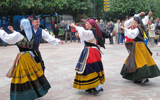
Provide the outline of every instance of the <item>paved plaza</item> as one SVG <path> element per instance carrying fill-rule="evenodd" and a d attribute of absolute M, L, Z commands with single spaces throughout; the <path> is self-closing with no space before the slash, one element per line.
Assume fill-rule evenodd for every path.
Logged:
<path fill-rule="evenodd" d="M 51 85 L 51 88 L 47 94 L 43 97 L 38 100 L 160 100 L 160 77 L 158 77 L 150 79 L 150 82 L 143 86 L 139 84 L 135 84 L 131 81 L 126 80 L 121 77 L 120 72 L 123 64 L 128 55 L 128 53 L 124 45 L 117 44 L 111 45 L 109 45 L 107 38 L 106 40 L 106 49 L 101 49 L 104 54 L 103 56 L 102 54 L 102 60 L 104 68 L 106 81 L 105 82 L 102 86 L 104 90 L 105 91 L 101 92 L 96 96 L 95 97 L 92 93 L 88 93 L 83 90 L 79 90 L 72 88 L 73 83 L 75 75 L 75 73 L 74 69 L 84 45 L 80 44 L 82 43 L 72 42 L 72 43 L 69 41 L 63 45 L 55 46 L 50 45 L 49 43 L 41 44 L 40 46 L 40 50 L 46 67 L 45 74 L 48 80 Z M 11 79 L 4 76 L 12 65 L 15 58 L 18 52 L 18 48 L 14 45 L 9 45 L 11 46 L 3 47 L 5 46 L 0 46 L 0 100 L 9 100 L 10 96 L 10 85 Z M 158 47 L 156 44 L 155 47 L 150 48 L 153 53 L 153 58 L 159 67 L 160 69 L 160 56 L 156 56 L 156 52 L 158 51 Z"/>

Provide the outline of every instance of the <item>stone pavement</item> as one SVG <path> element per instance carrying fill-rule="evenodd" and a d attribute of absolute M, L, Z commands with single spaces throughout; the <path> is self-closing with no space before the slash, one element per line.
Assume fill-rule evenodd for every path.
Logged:
<path fill-rule="evenodd" d="M 105 83 L 101 86 L 103 87 L 104 91 L 99 93 L 97 96 L 92 95 L 92 93 L 87 93 L 83 90 L 79 90 L 72 88 L 73 82 L 75 75 L 74 69 L 83 48 L 83 45 L 79 43 L 70 43 L 69 41 L 63 45 L 55 46 L 53 46 L 47 43 L 43 44 L 40 45 L 40 50 L 44 60 L 46 68 L 45 73 L 46 76 L 52 88 L 49 91 L 45 96 L 39 99 L 40 100 L 160 100 L 160 77 L 152 78 L 149 83 L 148 83 L 144 86 L 138 85 L 140 84 L 135 84 L 131 81 L 126 80 L 121 77 L 120 72 L 123 64 L 128 54 L 124 45 L 117 44 L 111 45 L 108 44 L 108 40 L 105 41 L 107 41 L 106 45 L 106 49 L 101 49 L 104 54 L 103 56 L 102 54 L 102 60 L 104 67 L 105 75 L 106 79 Z M 15 57 L 18 52 L 18 48 L 14 45 L 10 45 L 12 46 L 3 47 L 5 46 L 0 46 L 0 100 L 9 100 L 10 92 L 10 85 L 11 79 L 5 77 L 5 75 L 9 69 L 11 67 Z M 158 51 L 158 46 L 157 46 L 150 48 L 153 53 L 153 57 L 158 66 L 160 67 L 160 56 L 156 56 L 156 52 Z"/>

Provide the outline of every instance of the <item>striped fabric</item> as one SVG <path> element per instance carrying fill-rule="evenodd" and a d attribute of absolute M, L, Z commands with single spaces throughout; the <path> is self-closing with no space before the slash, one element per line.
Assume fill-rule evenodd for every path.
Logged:
<path fill-rule="evenodd" d="M 47 93 L 50 88 L 50 85 L 45 77 L 43 73 L 42 67 L 41 67 L 40 63 L 36 63 L 29 53 L 25 53 L 27 54 L 21 54 L 19 58 L 18 64 L 14 72 L 11 83 L 10 96 L 10 100 L 32 100 L 43 96 Z"/>
<path fill-rule="evenodd" d="M 94 48 L 90 47 L 89 50 L 89 54 L 88 58 L 86 62 L 86 66 L 84 72 L 81 74 L 76 73 L 73 86 L 74 88 L 83 90 L 84 89 L 88 89 L 93 88 L 99 85 L 99 84 L 103 84 L 105 80 L 104 72 L 103 67 L 103 65 L 101 61 L 101 56 L 98 49 L 96 48 Z"/>
<path fill-rule="evenodd" d="M 140 80 L 146 78 L 152 78 L 160 75 L 160 71 L 158 67 L 152 57 L 148 50 L 143 42 L 139 43 L 140 42 L 136 42 L 135 46 L 134 57 L 136 65 L 136 71 L 131 73 L 128 73 L 124 71 L 124 68 L 127 62 L 128 57 L 126 60 L 122 68 L 121 73 L 122 77 L 129 80 L 135 81 Z"/>

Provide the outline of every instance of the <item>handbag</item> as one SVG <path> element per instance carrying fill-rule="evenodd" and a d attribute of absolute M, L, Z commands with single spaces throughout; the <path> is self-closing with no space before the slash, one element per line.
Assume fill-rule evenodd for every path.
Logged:
<path fill-rule="evenodd" d="M 6 77 L 11 78 L 13 77 L 13 74 L 15 69 L 17 65 L 20 54 L 21 53 L 18 53 L 11 68 L 9 70 L 6 75 Z"/>
<path fill-rule="evenodd" d="M 6 75 L 6 77 L 11 78 L 12 78 L 14 71 L 16 67 L 14 63 L 12 66 L 13 67 L 11 67 Z"/>
<path fill-rule="evenodd" d="M 154 40 L 158 40 L 159 39 L 159 35 L 155 35 Z"/>

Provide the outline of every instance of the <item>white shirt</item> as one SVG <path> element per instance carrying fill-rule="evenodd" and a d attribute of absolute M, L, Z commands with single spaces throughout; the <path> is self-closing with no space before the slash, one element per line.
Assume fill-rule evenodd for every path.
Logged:
<path fill-rule="evenodd" d="M 141 16 L 139 14 L 135 14 L 133 18 L 132 16 L 132 18 L 126 21 L 125 20 L 124 27 L 127 28 L 128 28 L 133 25 L 134 17 L 138 17 Z M 142 19 L 143 24 L 146 25 L 147 25 L 147 24 L 149 20 L 149 16 L 148 15 L 146 16 Z"/>
<path fill-rule="evenodd" d="M 133 39 L 135 39 L 138 35 L 140 32 L 138 28 L 132 29 L 125 28 L 125 34 L 126 34 L 128 38 Z"/>
<path fill-rule="evenodd" d="M 80 39 L 81 39 L 81 43 L 84 44 L 84 41 L 89 41 L 93 39 L 94 37 L 94 35 L 92 31 L 90 30 L 86 30 L 82 27 L 76 26 L 76 30 L 78 31 Z"/>
<path fill-rule="evenodd" d="M 93 32 L 90 30 L 86 30 L 82 27 L 76 26 L 76 31 L 77 29 L 80 39 L 81 39 L 81 43 L 84 44 L 84 41 L 91 41 L 94 37 L 95 39 Z M 109 34 L 112 36 L 112 33 Z"/>
<path fill-rule="evenodd" d="M 0 37 L 1 39 L 9 44 L 14 44 L 22 40 L 24 37 L 21 33 L 15 31 L 11 34 L 7 34 L 4 30 L 0 30 Z M 60 40 L 53 37 L 48 33 L 44 30 L 42 28 L 42 38 L 48 42 L 53 45 L 58 45 Z M 36 32 L 35 29 L 34 31 Z"/>
<path fill-rule="evenodd" d="M 127 34 L 127 37 L 131 39 L 135 39 L 138 35 L 139 33 L 139 29 L 138 28 L 132 29 L 128 29 L 129 27 L 133 25 L 134 17 L 138 17 L 141 16 L 139 14 L 135 14 L 133 18 L 132 16 L 132 18 L 126 21 L 125 21 L 124 25 L 125 29 L 125 37 Z M 149 16 L 148 15 L 146 16 L 142 19 L 143 24 L 146 25 L 147 25 L 147 24 L 149 20 Z M 126 39 L 125 40 L 126 42 Z"/>

